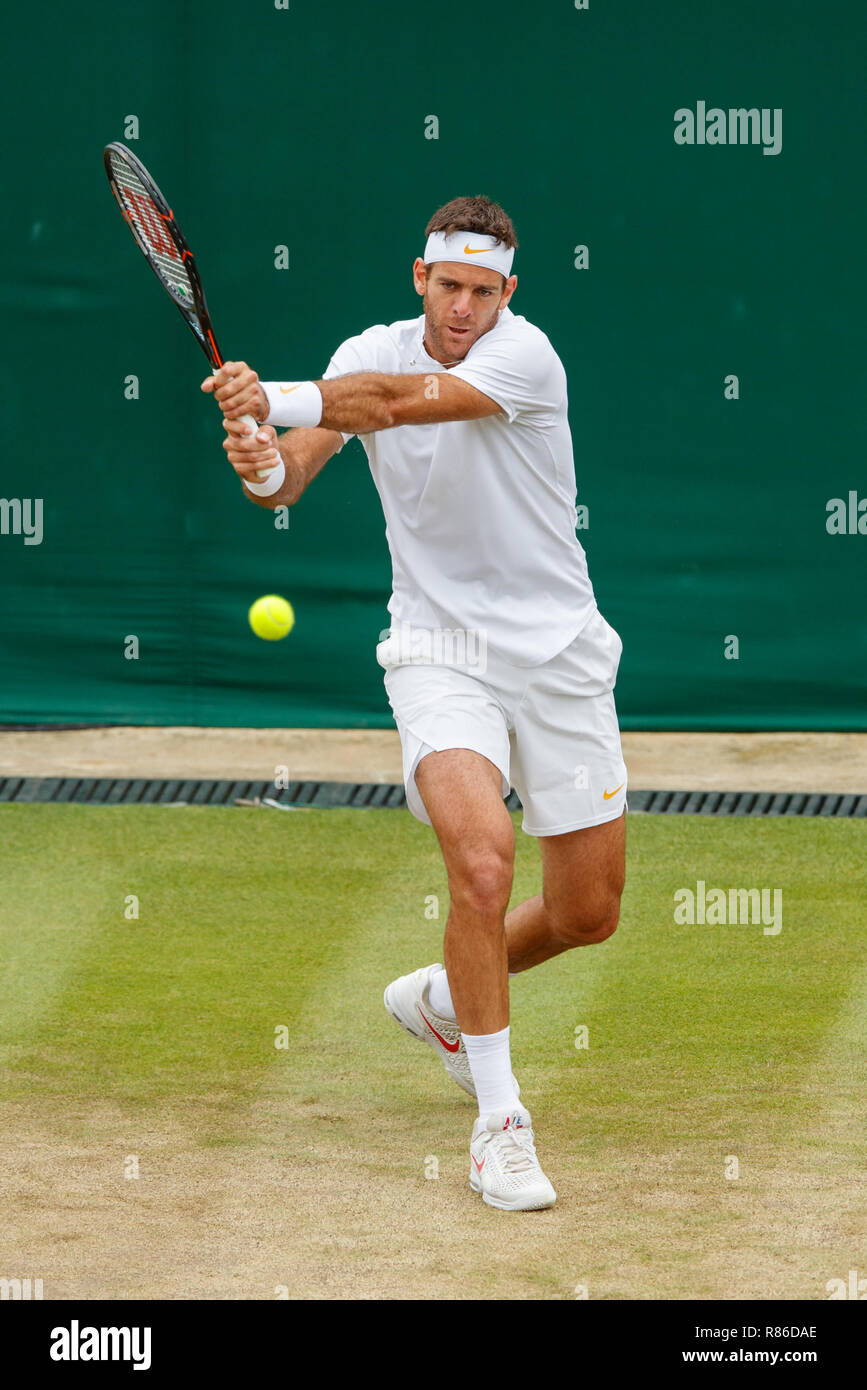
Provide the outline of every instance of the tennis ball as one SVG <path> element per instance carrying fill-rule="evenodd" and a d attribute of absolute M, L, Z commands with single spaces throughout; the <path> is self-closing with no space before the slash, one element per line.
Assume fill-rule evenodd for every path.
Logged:
<path fill-rule="evenodd" d="M 250 607 L 248 616 L 251 628 L 257 636 L 268 641 L 274 641 L 284 638 L 294 626 L 295 618 L 291 604 L 281 596 L 269 595 L 260 598 Z"/>

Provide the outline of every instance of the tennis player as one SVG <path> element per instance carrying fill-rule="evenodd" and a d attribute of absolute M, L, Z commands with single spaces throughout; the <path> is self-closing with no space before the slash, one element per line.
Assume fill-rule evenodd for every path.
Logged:
<path fill-rule="evenodd" d="M 537 1158 L 532 1125 L 510 1062 L 509 978 L 573 948 L 601 943 L 615 931 L 624 879 L 626 774 L 612 692 L 622 649 L 620 638 L 599 613 L 576 529 L 576 487 L 564 367 L 544 332 L 509 308 L 518 281 L 511 268 L 518 239 L 504 209 L 483 196 L 449 201 L 429 220 L 424 251 L 413 263 L 413 281 L 424 307 L 419 317 L 371 327 L 340 345 L 321 380 L 261 383 L 247 363 L 230 362 L 203 383 L 223 411 L 228 458 L 258 506 L 294 504 L 325 464 L 355 434 L 361 439 L 382 504 L 393 568 L 390 633 L 376 649 L 401 742 L 408 807 L 437 834 L 447 871 L 450 899 L 442 965 L 432 964 L 393 981 L 385 991 L 385 1008 L 412 1036 L 432 1046 L 455 1081 L 478 1100 L 471 1140 L 470 1186 L 495 1208 L 523 1211 L 551 1206 L 557 1197 Z M 503 802 L 512 784 L 522 800 L 524 831 L 540 838 L 543 891 L 509 911 L 514 855 L 513 825 Z M 239 420 L 245 412 L 265 423 L 257 432 Z"/>

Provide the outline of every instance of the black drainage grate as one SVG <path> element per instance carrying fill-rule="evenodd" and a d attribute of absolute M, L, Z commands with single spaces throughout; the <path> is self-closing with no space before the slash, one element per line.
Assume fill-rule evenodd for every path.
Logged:
<path fill-rule="evenodd" d="M 629 792 L 628 803 L 630 812 L 658 814 L 691 814 L 725 816 L 812 816 L 867 817 L 867 794 L 813 793 L 645 791 Z"/>
<path fill-rule="evenodd" d="M 403 785 L 391 784 L 305 781 L 278 788 L 273 782 L 242 780 L 82 778 L 6 778 L 0 778 L 0 802 L 106 805 L 128 804 L 236 806 L 268 804 L 279 808 L 302 807 L 400 808 L 407 806 Z M 725 816 L 804 816 L 867 817 L 867 794 L 811 793 L 659 791 L 639 790 L 629 793 L 629 812 L 656 814 L 691 814 Z M 511 810 L 520 810 L 521 802 L 513 790 L 504 804 Z"/>

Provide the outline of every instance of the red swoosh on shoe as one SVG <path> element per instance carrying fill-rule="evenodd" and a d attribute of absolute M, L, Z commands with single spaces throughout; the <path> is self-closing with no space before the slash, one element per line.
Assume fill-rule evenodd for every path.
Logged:
<path fill-rule="evenodd" d="M 458 1052 L 460 1045 L 460 1038 L 454 1043 L 449 1043 L 446 1039 L 442 1037 L 425 1016 L 419 1006 L 417 1006 L 420 1014 L 423 1020 L 430 1030 L 447 1051 L 454 1053 Z"/>
<path fill-rule="evenodd" d="M 478 1162 L 473 1154 L 470 1155 L 476 1167 L 478 1172 L 480 1173 L 485 1164 L 486 1160 L 486 1156 L 483 1158 L 481 1163 Z"/>

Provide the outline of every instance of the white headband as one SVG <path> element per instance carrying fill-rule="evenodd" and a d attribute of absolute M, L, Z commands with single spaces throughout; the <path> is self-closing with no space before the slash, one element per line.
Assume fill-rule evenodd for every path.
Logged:
<path fill-rule="evenodd" d="M 497 271 L 509 278 L 515 249 L 506 246 L 490 235 L 458 230 L 447 236 L 440 232 L 431 233 L 428 237 L 423 258 L 426 264 L 443 261 L 462 262 L 479 265 Z"/>

